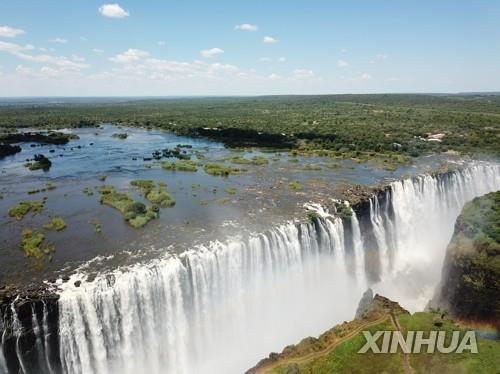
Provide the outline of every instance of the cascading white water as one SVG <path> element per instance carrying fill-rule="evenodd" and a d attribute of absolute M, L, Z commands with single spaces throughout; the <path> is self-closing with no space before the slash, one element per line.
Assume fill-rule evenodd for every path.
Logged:
<path fill-rule="evenodd" d="M 355 285 L 355 280 L 347 277 L 343 260 L 343 225 L 339 218 L 332 220 L 322 220 L 315 224 L 287 224 L 251 238 L 246 242 L 215 243 L 189 251 L 178 257 L 172 257 L 154 262 L 146 266 L 138 265 L 124 272 L 119 271 L 76 289 L 72 287 L 61 294 L 60 305 L 60 325 L 61 355 L 63 366 L 68 373 L 131 373 L 144 372 L 159 373 L 240 372 L 252 365 L 257 358 L 305 334 L 318 333 L 337 318 L 351 318 L 352 306 L 357 300 L 357 293 L 349 289 L 347 281 Z M 340 285 L 344 292 L 327 294 Z M 320 305 L 318 309 L 311 310 L 311 305 Z"/>
<path fill-rule="evenodd" d="M 367 227 L 365 218 L 352 215 L 349 231 L 341 221 L 319 207 L 315 208 L 321 219 L 309 224 L 286 224 L 244 241 L 215 242 L 188 251 L 179 256 L 172 256 L 100 276 L 92 282 L 83 282 L 79 288 L 72 286 L 75 280 L 84 279 L 84 275 L 75 275 L 72 280 L 64 285 L 59 302 L 59 336 L 61 365 L 65 373 L 236 373 L 243 372 L 269 353 L 310 335 L 316 335 L 342 320 L 352 319 L 357 303 L 367 286 L 371 255 L 366 257 L 365 252 L 372 243 L 364 229 L 371 231 L 381 265 L 377 284 L 370 284 L 376 291 L 393 298 L 411 310 L 421 309 L 430 297 L 430 292 L 437 283 L 447 243 L 451 237 L 455 220 L 465 202 L 475 197 L 500 188 L 500 165 L 479 163 L 464 170 L 437 177 L 424 176 L 392 183 L 386 193 L 386 200 L 372 197 Z M 349 247 L 346 235 L 352 235 Z"/>
<path fill-rule="evenodd" d="M 395 248 L 391 268 L 386 270 L 380 282 L 373 287 L 375 291 L 400 302 L 405 307 L 411 311 L 421 310 L 431 298 L 435 287 L 439 282 L 446 248 L 452 236 L 455 222 L 465 203 L 475 197 L 500 189 L 500 166 L 496 164 L 479 164 L 456 172 L 447 174 L 438 178 L 428 175 L 392 183 L 391 188 L 391 201 L 394 213 L 393 219 L 389 218 L 387 212 L 378 212 L 378 222 L 384 222 L 381 235 L 376 237 L 380 248 Z"/>

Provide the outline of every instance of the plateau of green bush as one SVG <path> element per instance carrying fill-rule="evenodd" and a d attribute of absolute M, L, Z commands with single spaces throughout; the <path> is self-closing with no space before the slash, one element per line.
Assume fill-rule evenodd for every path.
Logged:
<path fill-rule="evenodd" d="M 44 200 L 40 201 L 22 201 L 17 204 L 13 207 L 8 210 L 9 217 L 16 218 L 18 220 L 22 220 L 30 211 L 33 215 L 43 211 L 44 205 Z"/>
<path fill-rule="evenodd" d="M 128 138 L 128 134 L 126 133 L 114 133 L 116 134 L 112 134 L 113 139 L 114 138 L 121 139 L 126 139 Z"/>
<path fill-rule="evenodd" d="M 62 231 L 67 226 L 64 220 L 60 217 L 53 217 L 50 221 L 50 222 L 44 225 L 44 228 L 48 230 Z"/>
<path fill-rule="evenodd" d="M 110 206 L 120 211 L 127 222 L 134 228 L 140 228 L 146 225 L 150 221 L 158 217 L 158 213 L 154 211 L 154 207 L 147 207 L 142 203 L 138 201 L 134 201 L 127 193 L 118 192 L 111 186 L 104 186 L 99 189 L 101 195 L 99 200 L 101 204 L 104 204 Z"/>
<path fill-rule="evenodd" d="M 27 228 L 22 231 L 21 238 L 21 246 L 24 252 L 26 257 L 37 259 L 41 259 L 45 255 L 49 255 L 54 248 L 52 244 L 48 243 L 44 243 L 46 237 L 41 233 L 40 233 Z"/>
<path fill-rule="evenodd" d="M 162 161 L 161 164 L 163 169 L 168 170 L 175 170 L 191 172 L 196 172 L 198 169 L 198 165 L 195 161 L 189 160 L 181 160 L 177 161 L 171 162 L 166 161 Z"/>
<path fill-rule="evenodd" d="M 247 170 L 242 168 L 236 168 L 220 164 L 212 163 L 208 163 L 204 165 L 204 171 L 208 174 L 215 176 L 228 176 L 232 174 L 236 174 L 244 172 L 248 171 Z"/>

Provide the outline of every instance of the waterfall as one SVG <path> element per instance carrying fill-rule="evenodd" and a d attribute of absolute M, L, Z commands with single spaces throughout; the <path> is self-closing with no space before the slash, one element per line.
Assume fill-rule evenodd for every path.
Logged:
<path fill-rule="evenodd" d="M 439 175 L 424 175 L 392 183 L 386 188 L 355 208 L 350 219 L 341 219 L 316 204 L 307 206 L 316 212 L 317 218 L 305 223 L 290 222 L 242 240 L 236 238 L 223 242 L 216 241 L 190 249 L 180 255 L 174 255 L 100 275 L 91 282 L 85 282 L 85 274 L 76 274 L 61 287 L 58 304 L 58 359 L 63 373 L 236 373 L 243 372 L 272 351 L 276 351 L 307 336 L 316 335 L 342 321 L 352 319 L 359 299 L 368 286 L 413 310 L 421 309 L 429 299 L 433 288 L 437 285 L 446 247 L 452 234 L 455 220 L 465 202 L 475 197 L 500 188 L 500 164 L 478 163 L 464 169 Z M 37 354 L 47 356 L 52 345 L 45 342 L 44 351 Z M 83 280 L 79 287 L 74 286 L 75 280 Z M 45 341 L 42 333 L 37 343 Z"/>
<path fill-rule="evenodd" d="M 76 288 L 69 283 L 60 298 L 60 322 L 61 358 L 64 371 L 70 373 L 110 373 L 165 372 L 180 373 L 241 372 L 260 356 L 311 331 L 318 333 L 326 326 L 324 321 L 331 322 L 338 304 L 342 304 L 342 296 L 326 294 L 333 284 L 343 282 L 346 298 L 348 287 L 344 262 L 343 223 L 339 218 L 328 217 L 311 223 L 299 224 L 289 223 L 250 238 L 246 241 L 214 242 L 174 256 L 124 270 L 119 270 Z M 338 317 L 350 318 L 351 308 L 339 308 Z M 323 306 L 312 313 L 309 307 L 315 304 Z M 349 305 L 357 301 L 355 296 Z M 274 337 L 272 331 L 280 331 Z"/>
<path fill-rule="evenodd" d="M 425 175 L 392 183 L 384 205 L 391 204 L 392 216 L 378 208 L 377 214 L 372 219 L 381 231 L 376 237 L 380 249 L 394 248 L 391 268 L 385 269 L 380 282 L 373 287 L 375 291 L 400 302 L 405 307 L 411 311 L 421 310 L 431 298 L 435 287 L 439 282 L 445 251 L 454 231 L 454 224 L 465 203 L 478 196 L 500 189 L 500 165 L 482 164 L 437 176 Z M 371 200 L 374 205 L 378 205 L 378 197 L 374 196 Z"/>

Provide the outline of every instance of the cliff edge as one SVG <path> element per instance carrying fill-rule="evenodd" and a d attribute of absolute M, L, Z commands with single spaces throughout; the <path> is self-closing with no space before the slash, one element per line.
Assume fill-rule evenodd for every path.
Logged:
<path fill-rule="evenodd" d="M 442 280 L 433 304 L 450 312 L 453 317 L 465 321 L 489 324 L 500 330 L 500 190 L 477 198 L 466 204 L 456 222 L 454 234 L 447 249 L 444 265 Z"/>

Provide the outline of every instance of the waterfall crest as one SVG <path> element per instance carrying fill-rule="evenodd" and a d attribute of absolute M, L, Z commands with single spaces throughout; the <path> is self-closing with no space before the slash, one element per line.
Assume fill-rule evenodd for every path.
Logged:
<path fill-rule="evenodd" d="M 500 188 L 500 164 L 478 163 L 464 169 L 438 175 L 425 175 L 391 183 L 388 187 L 356 208 L 350 219 L 341 219 L 318 206 L 313 206 L 318 216 L 310 222 L 298 224 L 291 222 L 255 235 L 244 241 L 214 242 L 191 249 L 178 256 L 171 256 L 99 276 L 92 282 L 83 282 L 77 289 L 72 283 L 84 275 L 77 275 L 61 289 L 58 303 L 59 325 L 58 348 L 60 367 L 47 366 L 52 372 L 77 373 L 238 373 L 254 365 L 259 358 L 305 336 L 316 335 L 342 320 L 351 320 L 359 299 L 368 286 L 414 310 L 424 307 L 439 279 L 439 273 L 447 244 L 452 234 L 455 220 L 465 202 L 475 197 Z M 51 345 L 44 344 L 43 318 L 38 317 L 36 346 L 45 346 L 38 359 L 42 361 Z M 0 358 L 0 370 L 5 363 Z"/>

